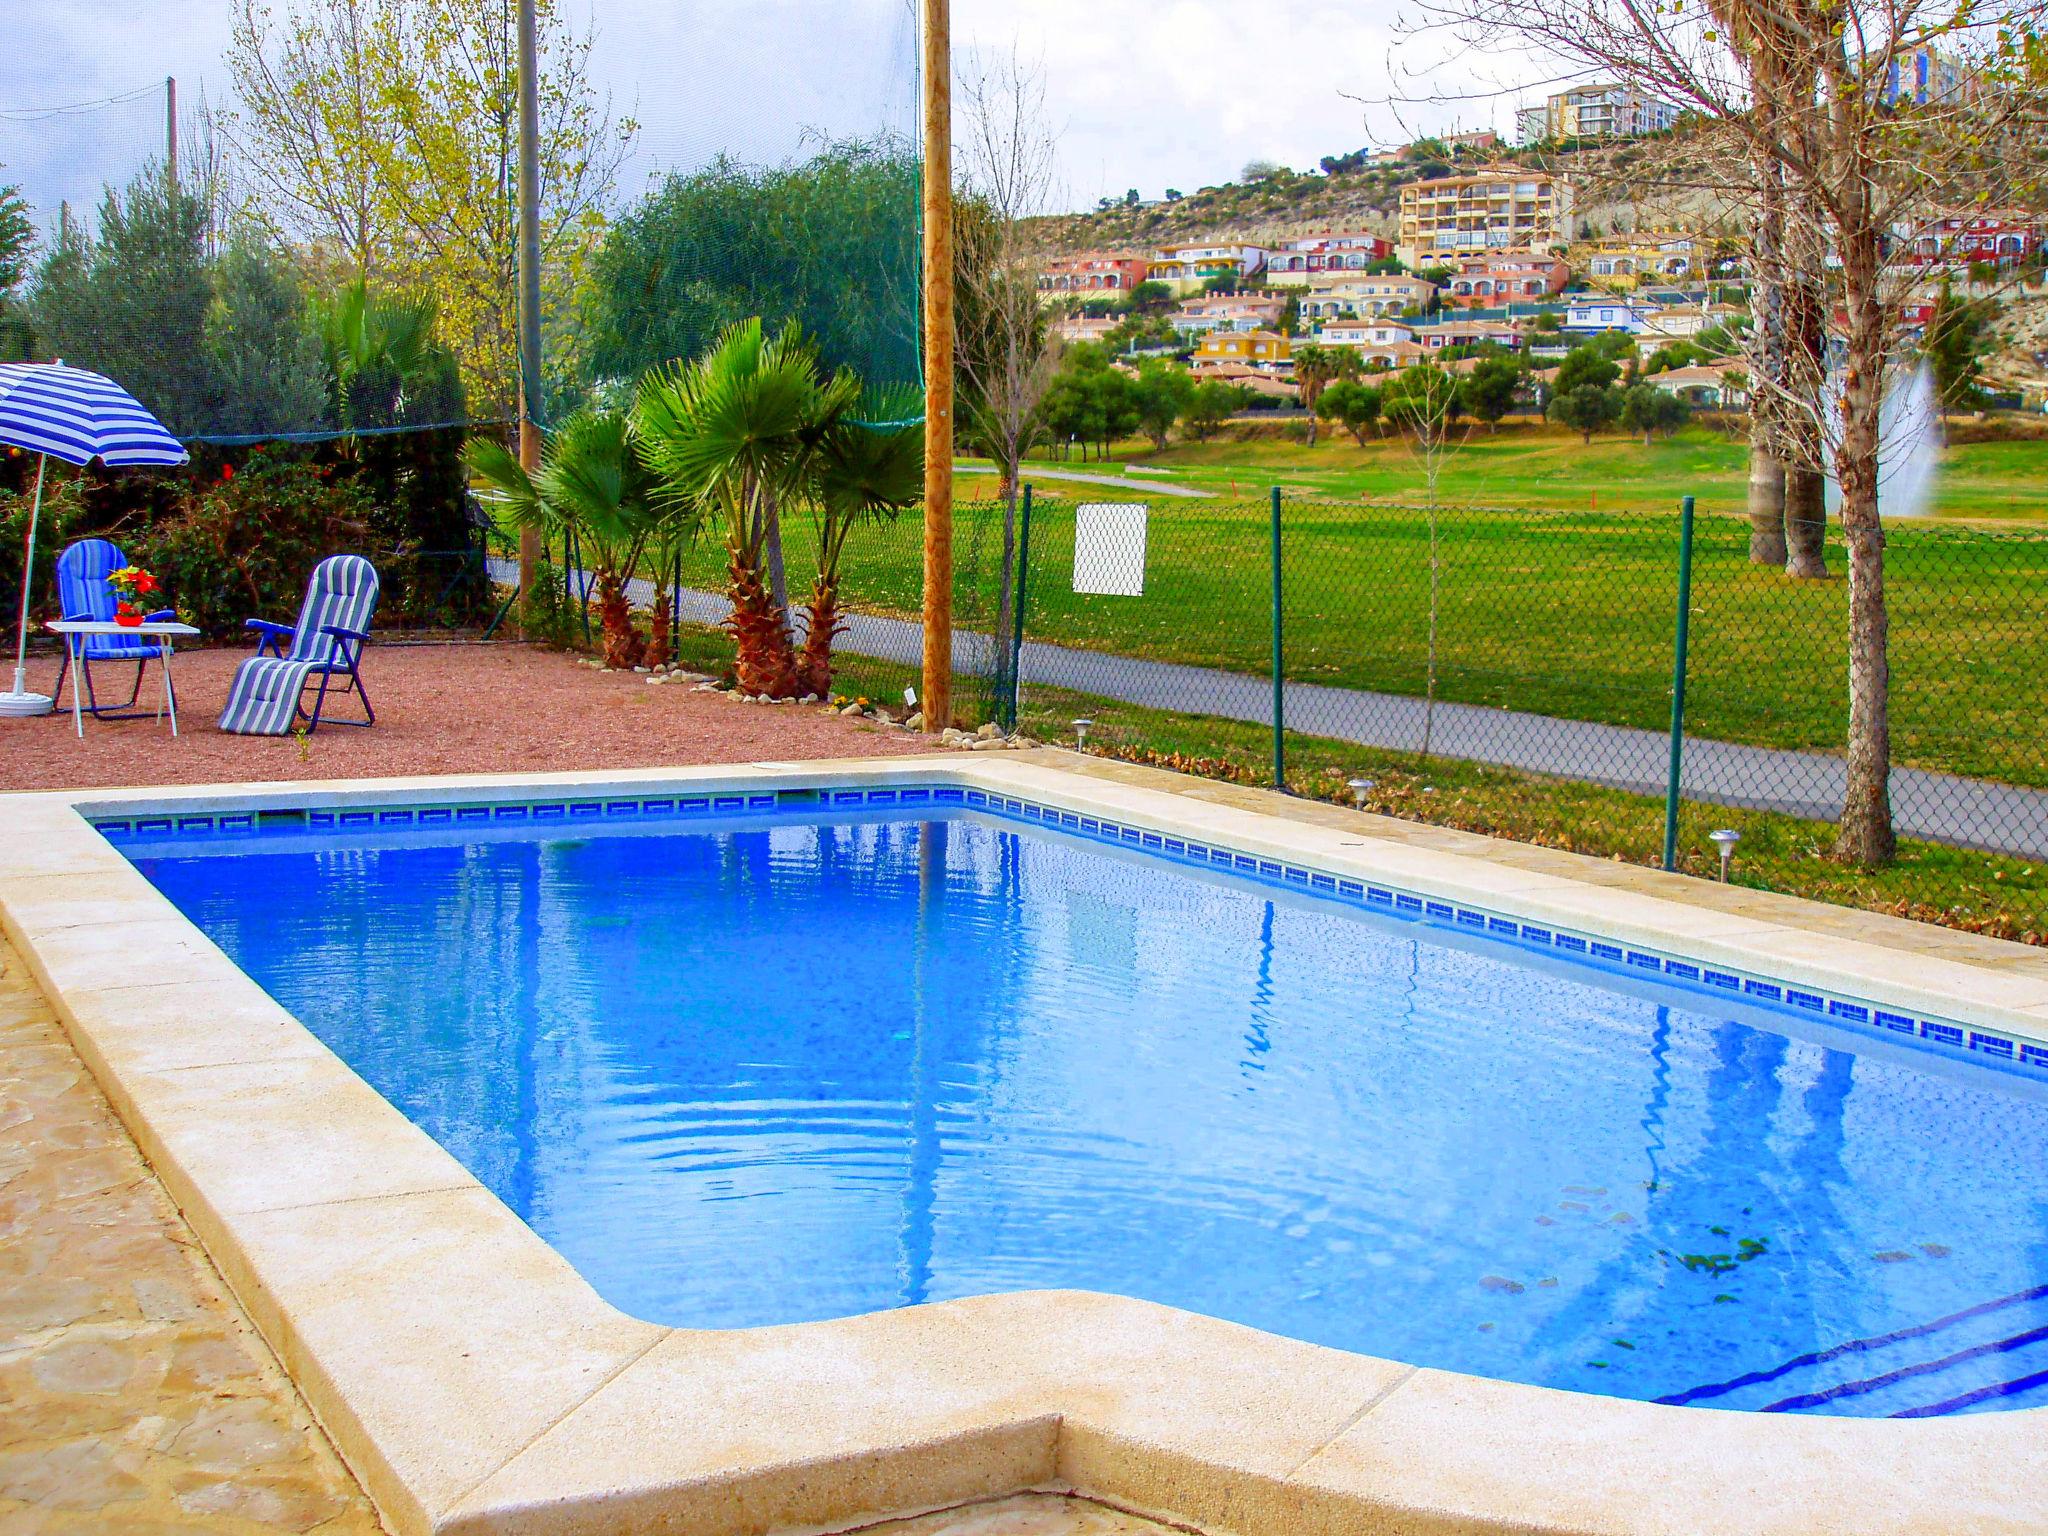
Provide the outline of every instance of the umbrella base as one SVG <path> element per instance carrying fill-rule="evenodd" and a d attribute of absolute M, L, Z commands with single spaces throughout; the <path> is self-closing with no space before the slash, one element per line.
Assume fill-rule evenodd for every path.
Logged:
<path fill-rule="evenodd" d="M 54 706 L 54 701 L 51 696 L 30 692 L 0 692 L 0 718 L 31 717 L 45 715 L 51 712 Z"/>

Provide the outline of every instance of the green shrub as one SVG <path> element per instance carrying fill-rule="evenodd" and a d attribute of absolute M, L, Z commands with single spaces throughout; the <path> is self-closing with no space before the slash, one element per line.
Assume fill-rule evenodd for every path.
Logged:
<path fill-rule="evenodd" d="M 46 476 L 36 541 L 32 622 L 58 615 L 55 557 L 79 532 L 86 512 L 77 473 L 64 465 L 52 463 Z M 4 618 L 6 646 L 10 661 L 19 606 L 23 553 L 33 505 L 33 472 L 26 488 L 14 493 L 0 488 L 0 618 Z"/>
<path fill-rule="evenodd" d="M 518 624 L 526 638 L 559 649 L 572 649 L 576 637 L 574 631 L 577 611 L 564 588 L 562 574 L 544 556 L 537 565 L 534 585 L 522 594 L 518 607 Z"/>
<path fill-rule="evenodd" d="M 238 470 L 225 470 L 222 478 L 185 490 L 170 515 L 124 537 L 130 559 L 154 571 L 181 618 L 216 636 L 240 634 L 244 619 L 257 616 L 287 623 L 296 613 L 310 571 L 321 558 L 339 552 L 364 553 L 374 558 L 369 500 L 352 480 L 290 448 L 255 451 Z"/>

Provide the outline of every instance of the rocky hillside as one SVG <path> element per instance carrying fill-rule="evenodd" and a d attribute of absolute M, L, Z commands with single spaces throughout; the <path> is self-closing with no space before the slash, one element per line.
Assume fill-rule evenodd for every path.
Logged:
<path fill-rule="evenodd" d="M 1424 177 L 1515 163 L 1571 176 L 1577 187 L 1577 217 L 1602 232 L 1615 228 L 1714 228 L 1723 217 L 1718 198 L 1697 189 L 1703 147 L 1674 136 L 1653 141 L 1555 153 L 1519 150 L 1427 157 L 1327 174 L 1279 170 L 1262 178 L 1203 188 L 1152 206 L 1115 205 L 1095 212 L 1050 216 L 1038 222 L 1047 248 L 1059 253 L 1101 248 L 1146 250 L 1181 240 L 1201 238 L 1262 243 L 1338 228 L 1365 229 L 1392 237 L 1397 228 L 1400 187 Z"/>

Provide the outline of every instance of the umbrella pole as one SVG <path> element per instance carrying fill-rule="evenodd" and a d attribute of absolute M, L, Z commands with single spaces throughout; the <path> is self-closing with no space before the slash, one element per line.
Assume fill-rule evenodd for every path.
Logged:
<path fill-rule="evenodd" d="M 13 679 L 12 692 L 17 695 L 25 694 L 25 651 L 31 601 L 33 556 L 36 540 L 47 455 L 40 455 L 39 460 L 30 523 L 25 547 L 17 644 L 17 655 Z"/>

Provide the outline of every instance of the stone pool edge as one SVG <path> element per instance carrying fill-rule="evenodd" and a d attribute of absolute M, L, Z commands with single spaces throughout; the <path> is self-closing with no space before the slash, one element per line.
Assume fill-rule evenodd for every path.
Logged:
<path fill-rule="evenodd" d="M 1945 955 L 1855 941 L 1460 852 L 1414 846 L 1372 816 L 1317 825 L 1092 774 L 1063 753 L 0 796 L 0 920 L 143 1150 L 395 1531 L 540 1533 L 664 1529 L 716 1535 L 830 1527 L 1037 1486 L 1075 1487 L 1112 1502 L 1244 1536 L 1305 1532 L 2034 1531 L 2048 1486 L 2048 1409 L 1912 1422 L 1787 1418 L 1670 1408 L 1467 1377 L 1327 1350 L 1130 1299 L 1064 1291 L 988 1297 L 820 1324 L 720 1333 L 659 1328 L 613 1310 L 545 1243 L 240 972 L 83 819 L 123 810 L 510 799 L 550 786 L 593 793 L 650 786 L 951 784 L 984 789 L 1612 936 L 1833 990 L 1880 997 L 2048 1041 L 2048 980 L 1996 963 L 2012 945 Z"/>

